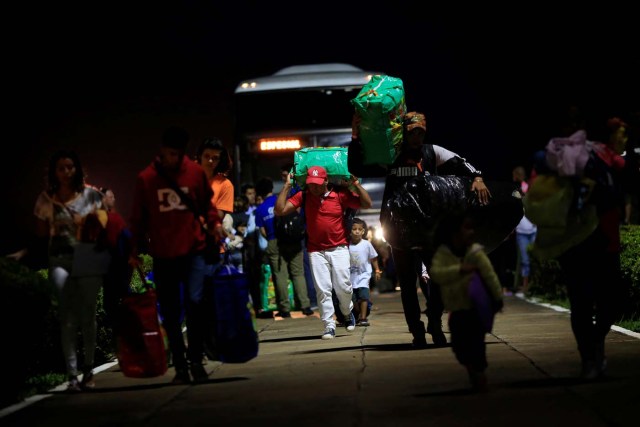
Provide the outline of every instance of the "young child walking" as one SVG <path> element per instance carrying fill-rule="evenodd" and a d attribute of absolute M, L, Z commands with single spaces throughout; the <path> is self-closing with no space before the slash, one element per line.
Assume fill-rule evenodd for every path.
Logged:
<path fill-rule="evenodd" d="M 490 332 L 494 314 L 503 308 L 501 284 L 493 267 L 482 246 L 475 242 L 473 219 L 466 213 L 459 213 L 443 219 L 438 230 L 439 245 L 434 255 L 432 265 L 429 272 L 435 283 L 440 286 L 444 307 L 449 313 L 449 326 L 452 349 L 458 361 L 467 368 L 473 391 L 485 391 L 487 387 L 486 369 L 488 365 L 486 356 L 485 333 Z M 487 312 L 482 312 L 478 302 L 471 297 L 470 284 L 477 273 L 485 286 L 481 289 L 486 292 L 486 300 L 491 302 Z"/>
<path fill-rule="evenodd" d="M 365 222 L 359 218 L 354 218 L 352 224 L 349 247 L 350 257 L 350 279 L 352 284 L 353 292 L 352 298 L 354 305 L 354 312 L 357 316 L 356 326 L 369 326 L 368 316 L 370 309 L 370 292 L 369 283 L 373 272 L 375 272 L 375 279 L 379 280 L 382 272 L 379 268 L 377 259 L 378 254 L 371 243 L 363 237 L 367 234 L 367 227 Z"/>

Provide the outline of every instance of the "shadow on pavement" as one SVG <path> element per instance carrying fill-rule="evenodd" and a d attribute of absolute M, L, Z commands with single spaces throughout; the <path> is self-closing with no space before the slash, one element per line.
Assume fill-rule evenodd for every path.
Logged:
<path fill-rule="evenodd" d="M 576 377 L 559 377 L 557 378 L 546 378 L 530 380 L 517 381 L 506 385 L 507 387 L 516 388 L 536 388 L 559 387 L 570 387 L 578 385 L 599 383 L 614 382 L 619 380 L 611 378 L 603 378 L 596 380 L 586 380 Z"/>
<path fill-rule="evenodd" d="M 413 397 L 423 398 L 443 396 L 464 396 L 478 394 L 478 393 L 474 391 L 470 388 L 464 388 L 462 389 L 457 389 L 444 391 L 424 393 L 414 394 Z"/>
<path fill-rule="evenodd" d="M 185 386 L 185 384 L 158 383 L 160 384 L 130 385 L 132 386 L 105 387 L 101 386 L 97 389 L 81 392 L 88 394 L 97 394 L 119 392 L 135 392 L 147 390 L 161 389 L 167 387 Z M 206 384 L 219 384 L 250 380 L 246 377 L 230 377 L 232 378 L 209 379 L 200 383 L 193 383 L 187 385 L 189 386 L 198 386 Z M 80 392 L 71 392 L 64 390 L 60 391 L 49 392 L 48 394 L 59 394 L 63 395 L 78 394 Z"/>

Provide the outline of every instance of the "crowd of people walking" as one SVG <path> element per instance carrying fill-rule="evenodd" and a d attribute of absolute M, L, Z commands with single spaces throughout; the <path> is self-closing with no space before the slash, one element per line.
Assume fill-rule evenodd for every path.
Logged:
<path fill-rule="evenodd" d="M 472 386 L 479 391 L 486 389 L 484 336 L 489 331 L 467 290 L 473 277 L 480 275 L 492 303 L 491 318 L 501 310 L 505 284 L 474 236 L 473 219 L 464 212 L 452 212 L 428 245 L 414 246 L 396 232 L 387 201 L 408 182 L 419 176 L 453 175 L 469 178 L 469 188 L 482 206 L 493 202 L 482 172 L 457 153 L 426 141 L 427 119 L 421 112 L 408 112 L 403 118 L 403 141 L 396 160 L 388 166 L 363 165 L 359 115 L 353 117 L 349 159 L 350 179 L 331 183 L 324 166 L 309 167 L 302 190 L 292 193 L 292 175 L 284 169 L 282 190 L 274 195 L 272 178 L 263 176 L 255 183 L 239 183 L 240 193 L 234 197 L 234 186 L 228 176 L 234 164 L 224 143 L 216 138 L 204 138 L 193 160 L 186 153 L 190 135 L 182 127 L 169 127 L 164 132 L 157 155 L 136 177 L 132 215 L 127 222 L 115 209 L 115 194 L 107 187 L 88 185 L 78 154 L 63 149 L 53 154 L 49 162 L 46 188 L 37 198 L 34 210 L 40 236 L 48 239 L 49 278 L 58 295 L 62 345 L 71 392 L 95 388 L 93 368 L 96 339 L 96 306 L 99 289 L 105 288 L 105 307 L 113 325 L 118 301 L 126 292 L 131 271 L 138 267 L 143 252 L 153 256 L 153 275 L 174 366 L 176 384 L 205 381 L 208 375 L 202 365 L 203 356 L 216 358 L 211 319 L 207 312 L 207 287 L 217 266 L 228 261 L 248 276 L 256 314 L 264 313 L 259 284 L 262 264 L 268 264 L 273 275 L 278 318 L 292 318 L 289 286 L 293 287 L 296 308 L 307 317 L 319 313 L 323 340 L 333 340 L 340 322 L 348 331 L 372 325 L 367 318 L 372 306 L 372 289 L 390 262 L 396 272 L 406 324 L 415 349 L 427 347 L 427 333 L 436 346 L 448 345 L 441 320 L 446 309 L 452 349 L 458 361 L 467 368 Z M 577 163 L 580 170 L 572 175 L 550 160 L 547 150 L 533 158 L 529 180 L 523 166 L 513 168 L 513 180 L 525 201 L 524 216 L 513 232 L 517 243 L 519 291 L 524 297 L 529 293 L 532 251 L 545 245 L 563 245 L 556 253 L 567 279 L 573 329 L 582 364 L 581 377 L 591 380 L 601 377 L 606 370 L 605 337 L 616 318 L 625 290 L 620 279 L 619 224 L 637 221 L 637 196 L 627 184 L 629 177 L 638 176 L 636 155 L 622 155 L 630 137 L 638 147 L 636 128 L 617 118 L 609 120 L 610 136 L 604 143 L 590 142 L 581 123 L 556 136 L 558 150 L 570 146 L 584 147 L 585 162 L 565 150 L 557 155 Z M 568 176 L 567 188 L 576 194 L 567 215 L 579 215 L 583 221 L 569 240 L 550 242 L 549 225 L 539 207 L 542 187 L 560 176 Z M 372 200 L 358 178 L 380 175 L 386 179 L 380 218 L 388 247 L 378 249 L 367 240 L 367 224 L 357 217 L 347 224 L 344 211 L 371 208 Z M 303 215 L 306 231 L 304 239 L 289 241 L 277 234 L 277 219 L 293 214 Z M 309 293 L 304 258 L 308 259 L 314 294 Z M 83 356 L 79 364 L 77 330 L 82 331 Z M 420 307 L 419 288 L 427 301 L 425 311 Z M 598 270 L 585 270 L 583 265 L 600 265 Z M 186 341 L 182 329 L 184 312 L 187 329 Z M 10 255 L 18 260 L 26 251 Z"/>

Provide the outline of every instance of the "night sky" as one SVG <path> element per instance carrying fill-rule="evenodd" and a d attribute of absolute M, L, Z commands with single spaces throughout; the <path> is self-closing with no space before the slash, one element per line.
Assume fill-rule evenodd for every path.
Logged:
<path fill-rule="evenodd" d="M 424 13 L 405 2 L 391 2 L 383 9 L 372 5 L 329 7 L 330 1 L 275 10 L 272 2 L 258 2 L 253 8 L 241 9 L 242 1 L 231 7 L 204 6 L 199 2 L 183 2 L 176 7 L 87 2 L 83 5 L 12 6 L 4 11 L 10 29 L 4 43 L 5 121 L 11 139 L 3 143 L 10 148 L 2 173 L 10 208 L 4 209 L 2 249 L 6 252 L 20 246 L 31 221 L 33 204 L 42 187 L 47 160 L 55 149 L 65 147 L 78 151 L 92 184 L 114 188 L 120 212 L 128 219 L 135 175 L 153 159 L 165 127 L 174 123 L 185 127 L 191 135 L 190 154 L 205 136 L 218 136 L 231 145 L 232 125 L 232 93 L 240 79 L 269 74 L 289 65 L 340 61 L 403 79 L 408 109 L 426 112 L 430 142 L 444 146 L 464 156 L 491 178 L 509 180 L 511 168 L 519 163 L 529 167 L 532 151 L 542 148 L 555 131 L 556 118 L 572 103 L 581 106 L 596 139 L 607 117 L 638 111 L 640 65 L 637 29 L 630 10 L 598 7 L 592 11 L 581 8 L 578 15 L 545 9 L 458 10 L 456 14 Z"/>

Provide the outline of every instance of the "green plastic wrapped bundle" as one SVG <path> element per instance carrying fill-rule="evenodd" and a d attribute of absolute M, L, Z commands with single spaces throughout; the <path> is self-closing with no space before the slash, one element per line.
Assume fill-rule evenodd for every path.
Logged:
<path fill-rule="evenodd" d="M 277 302 L 275 285 L 273 279 L 271 268 L 269 264 L 262 264 L 261 269 L 261 274 L 262 272 L 260 283 L 261 301 L 262 309 L 265 311 L 272 311 L 277 310 Z M 298 308 L 295 302 L 293 284 L 291 280 L 288 281 L 288 296 L 291 309 L 294 310 L 298 309 Z"/>
<path fill-rule="evenodd" d="M 302 148 L 294 153 L 294 164 L 292 172 L 296 182 L 301 188 L 305 188 L 306 175 L 309 168 L 315 166 L 321 166 L 327 171 L 328 181 L 335 184 L 340 184 L 342 180 L 349 180 L 351 175 L 348 170 L 347 161 L 347 147 L 319 147 L 317 148 Z"/>
<path fill-rule="evenodd" d="M 402 125 L 403 116 L 406 112 L 405 94 L 402 79 L 384 75 L 374 75 L 351 102 L 355 109 L 362 119 L 360 125 L 359 132 L 363 148 L 363 164 L 391 164 L 399 153 L 403 138 Z"/>

